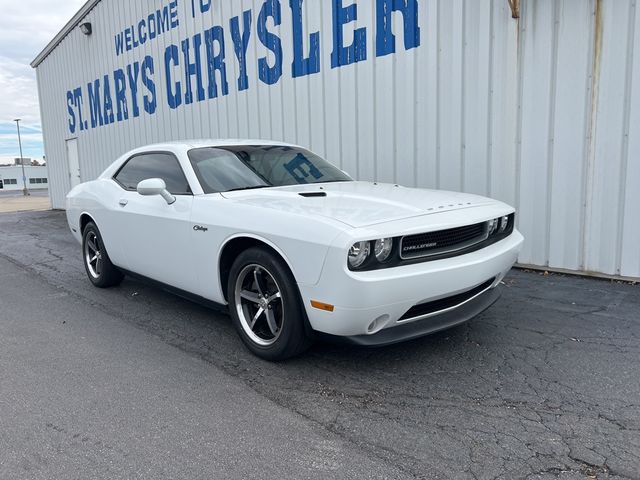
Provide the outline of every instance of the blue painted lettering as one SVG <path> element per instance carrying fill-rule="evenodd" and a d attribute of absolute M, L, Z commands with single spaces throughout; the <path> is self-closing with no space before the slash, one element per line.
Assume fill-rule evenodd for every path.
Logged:
<path fill-rule="evenodd" d="M 239 20 L 237 16 L 231 18 L 230 23 L 232 39 L 233 40 L 235 53 L 239 64 L 239 70 L 238 87 L 239 91 L 247 90 L 249 87 L 249 82 L 247 72 L 247 67 L 246 56 L 251 32 L 252 14 L 251 9 L 243 12 L 243 30 L 242 34 L 240 33 Z"/>
<path fill-rule="evenodd" d="M 116 98 L 116 104 L 117 118 L 118 122 L 129 119 L 128 112 L 128 108 L 126 96 L 126 79 L 124 71 L 122 69 L 118 69 L 114 71 L 115 88 Z"/>
<path fill-rule="evenodd" d="M 167 98 L 170 108 L 175 109 L 179 107 L 182 103 L 182 90 L 180 81 L 173 82 L 172 77 L 172 64 L 177 67 L 179 64 L 179 53 L 177 45 L 169 45 L 165 51 L 165 68 L 167 91 Z"/>
<path fill-rule="evenodd" d="M 279 0 L 266 0 L 261 9 L 257 22 L 257 26 L 258 36 L 262 44 L 274 54 L 275 58 L 274 65 L 269 67 L 268 57 L 263 57 L 258 60 L 259 77 L 262 82 L 269 85 L 277 83 L 282 74 L 282 45 L 280 37 L 272 33 L 267 30 L 267 22 L 268 18 L 272 18 L 275 27 L 281 25 L 281 5 Z"/>
<path fill-rule="evenodd" d="M 129 51 L 133 48 L 132 45 L 132 33 L 130 28 L 126 28 L 124 32 L 126 50 Z"/>
<path fill-rule="evenodd" d="M 208 82 L 208 99 L 218 98 L 218 90 L 216 76 L 216 71 L 220 72 L 222 95 L 224 96 L 228 95 L 229 90 L 226 73 L 225 56 L 224 29 L 220 25 L 210 29 L 205 32 L 205 40 L 207 60 Z M 217 42 L 219 46 L 217 54 L 215 51 L 214 42 Z"/>
<path fill-rule="evenodd" d="M 169 5 L 170 15 L 170 28 L 173 29 L 179 26 L 178 12 L 177 7 L 177 0 L 173 0 Z"/>
<path fill-rule="evenodd" d="M 162 10 L 157 10 L 156 13 L 156 20 L 155 20 L 158 32 L 158 35 L 170 30 L 169 6 L 165 6 Z"/>
<path fill-rule="evenodd" d="M 103 84 L 103 109 L 104 121 L 105 125 L 108 125 L 114 123 L 113 102 L 111 93 L 109 76 L 105 74 Z"/>
<path fill-rule="evenodd" d="M 193 47 L 195 59 L 194 63 L 191 62 L 190 55 L 190 43 L 188 39 L 181 42 L 184 57 L 185 71 L 185 83 L 186 87 L 185 92 L 185 104 L 189 104 L 193 103 L 192 77 L 196 76 L 197 90 L 197 100 L 202 102 L 205 98 L 205 90 L 204 92 L 201 70 L 201 60 L 200 49 L 202 41 L 202 37 L 201 34 L 196 34 L 193 38 Z"/>
<path fill-rule="evenodd" d="M 303 35 L 302 8 L 303 0 L 290 0 L 290 6 L 292 11 L 293 25 L 293 43 L 294 59 L 292 67 L 292 74 L 294 78 L 312 74 L 320 72 L 320 33 L 316 32 L 310 35 L 309 40 L 309 56 L 304 59 L 303 46 Z"/>
<path fill-rule="evenodd" d="M 129 89 L 131 93 L 132 104 L 133 110 L 133 114 L 134 118 L 140 117 L 140 111 L 138 101 L 138 82 L 140 70 L 140 64 L 137 62 L 132 63 L 134 64 L 127 65 L 127 74 Z"/>
<path fill-rule="evenodd" d="M 116 54 L 118 56 L 124 52 L 124 34 L 121 32 L 115 36 Z"/>
<path fill-rule="evenodd" d="M 331 64 L 332 68 L 344 66 L 367 59 L 366 30 L 364 27 L 354 30 L 354 39 L 352 44 L 346 48 L 344 45 L 344 25 L 353 22 L 357 19 L 357 4 L 353 4 L 343 8 L 342 0 L 332 0 L 333 14 L 333 51 L 331 55 Z"/>
<path fill-rule="evenodd" d="M 74 134 L 76 130 L 76 122 L 77 124 L 76 117 L 74 107 L 74 97 L 72 91 L 67 91 L 67 107 L 69 118 L 68 123 L 70 134 Z"/>
<path fill-rule="evenodd" d="M 100 80 L 96 79 L 93 83 L 88 83 L 88 93 L 90 112 L 91 128 L 96 128 L 99 124 L 101 127 L 104 123 L 102 112 L 101 102 L 100 95 Z"/>
<path fill-rule="evenodd" d="M 146 56 L 142 64 L 142 81 L 149 93 L 144 95 L 144 109 L 149 114 L 154 114 L 157 106 L 155 81 L 153 81 L 154 69 L 154 59 L 150 56 Z"/>
<path fill-rule="evenodd" d="M 146 43 L 147 37 L 146 28 L 146 24 L 144 20 L 141 20 L 138 24 L 138 36 L 140 44 L 142 44 Z"/>
<path fill-rule="evenodd" d="M 147 21 L 147 25 L 149 40 L 153 40 L 156 38 L 157 34 L 157 30 L 155 20 L 155 15 L 151 14 L 150 16 L 149 14 Z"/>
<path fill-rule="evenodd" d="M 77 109 L 78 116 L 80 129 L 82 131 L 88 129 L 88 123 L 85 121 L 83 121 L 82 110 L 83 97 L 82 93 L 82 89 L 79 87 L 73 90 L 74 103 Z"/>
<path fill-rule="evenodd" d="M 392 29 L 392 12 L 399 12 L 403 15 L 404 35 L 404 44 L 406 50 L 417 48 L 420 44 L 420 31 L 418 19 L 418 4 L 417 0 L 377 0 L 377 19 L 376 52 L 376 56 L 384 56 L 396 52 L 395 39 Z"/>

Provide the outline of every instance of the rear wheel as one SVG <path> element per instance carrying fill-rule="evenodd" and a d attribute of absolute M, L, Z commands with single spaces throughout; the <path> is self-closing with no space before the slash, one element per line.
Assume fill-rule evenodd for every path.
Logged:
<path fill-rule="evenodd" d="M 89 222 L 86 226 L 83 232 L 83 257 L 85 269 L 88 277 L 95 287 L 106 288 L 120 284 L 124 276 L 111 262 L 98 229 L 94 222 Z"/>
<path fill-rule="evenodd" d="M 305 333 L 304 323 L 305 315 L 294 278 L 282 260 L 277 256 L 265 248 L 256 247 L 247 250 L 239 255 L 231 268 L 227 290 L 230 304 L 230 313 L 235 326 L 243 341 L 253 353 L 266 360 L 282 360 L 297 355 L 307 349 L 311 343 Z"/>

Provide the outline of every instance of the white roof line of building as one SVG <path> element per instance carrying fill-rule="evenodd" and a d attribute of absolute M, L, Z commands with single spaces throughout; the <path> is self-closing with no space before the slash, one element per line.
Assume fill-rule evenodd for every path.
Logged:
<path fill-rule="evenodd" d="M 52 40 L 47 45 L 37 57 L 30 64 L 33 68 L 37 68 L 46 58 L 63 40 L 86 16 L 101 0 L 88 0 L 84 5 Z"/>

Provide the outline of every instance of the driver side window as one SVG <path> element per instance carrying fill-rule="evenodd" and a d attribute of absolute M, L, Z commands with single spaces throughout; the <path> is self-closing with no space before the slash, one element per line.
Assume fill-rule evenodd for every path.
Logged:
<path fill-rule="evenodd" d="M 187 180 L 177 159 L 173 154 L 167 153 L 148 153 L 134 156 L 127 161 L 114 177 L 114 180 L 127 190 L 136 191 L 138 183 L 144 180 L 152 178 L 159 178 L 165 181 L 167 190 L 174 195 L 190 195 L 192 193 Z"/>

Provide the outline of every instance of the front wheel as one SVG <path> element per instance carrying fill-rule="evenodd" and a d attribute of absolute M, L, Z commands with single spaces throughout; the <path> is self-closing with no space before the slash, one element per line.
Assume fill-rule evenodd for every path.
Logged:
<path fill-rule="evenodd" d="M 256 247 L 247 250 L 239 255 L 231 268 L 228 284 L 229 309 L 236 329 L 244 342 L 253 353 L 262 358 L 273 361 L 282 360 L 298 355 L 308 348 L 311 342 L 305 333 L 304 322 L 305 315 L 294 278 L 282 260 L 267 249 Z"/>
<path fill-rule="evenodd" d="M 83 243 L 82 241 L 84 266 L 88 277 L 95 287 L 106 288 L 120 284 L 124 276 L 111 262 L 105 247 L 100 233 L 95 223 L 89 222 L 86 226 L 83 232 Z"/>

